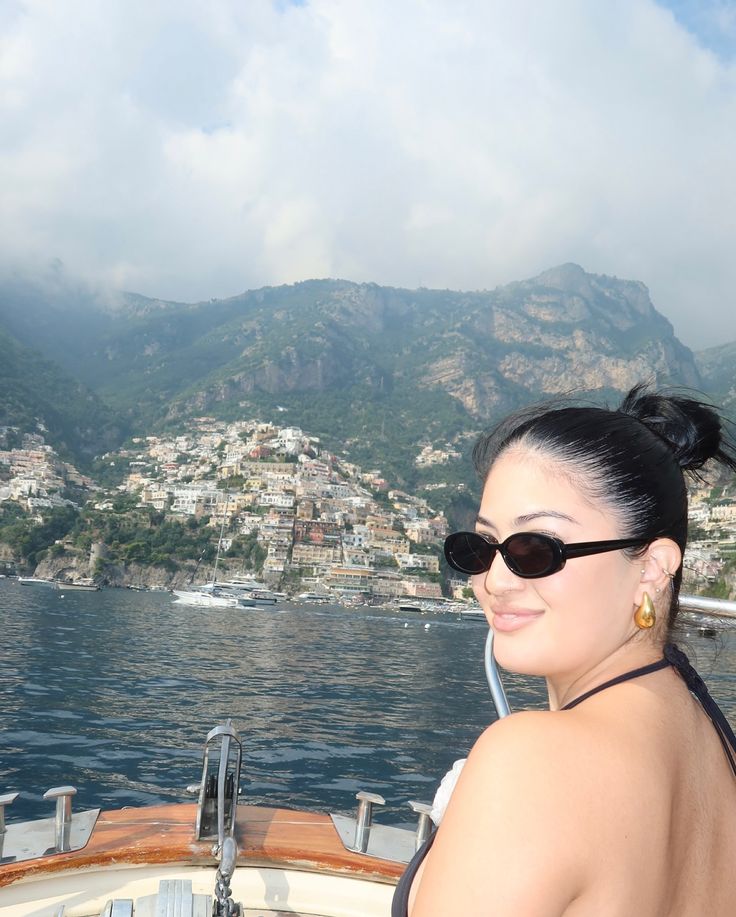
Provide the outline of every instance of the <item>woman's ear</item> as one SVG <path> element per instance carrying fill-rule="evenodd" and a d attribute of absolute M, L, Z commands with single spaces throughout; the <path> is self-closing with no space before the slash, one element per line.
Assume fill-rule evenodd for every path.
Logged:
<path fill-rule="evenodd" d="M 641 592 L 654 590 L 658 593 L 668 586 L 682 562 L 682 553 L 679 547 L 671 538 L 659 538 L 652 542 L 647 549 L 646 553 L 640 558 L 642 573 L 641 581 L 642 585 Z"/>

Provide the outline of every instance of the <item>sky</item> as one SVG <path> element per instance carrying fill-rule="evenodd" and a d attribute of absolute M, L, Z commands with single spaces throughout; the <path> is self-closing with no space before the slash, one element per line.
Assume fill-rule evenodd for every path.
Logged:
<path fill-rule="evenodd" d="M 683 342 L 696 350 L 736 339 L 736 0 L 301 0 L 0 0 L 0 265 L 37 270 L 59 258 L 70 274 L 154 297 L 192 302 L 310 278 L 333 277 L 413 288 L 490 289 L 571 260 L 594 272 L 643 281 Z"/>

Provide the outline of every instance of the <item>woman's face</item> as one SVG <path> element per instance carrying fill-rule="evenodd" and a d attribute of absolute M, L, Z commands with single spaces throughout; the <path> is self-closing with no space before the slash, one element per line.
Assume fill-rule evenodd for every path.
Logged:
<path fill-rule="evenodd" d="M 595 665 L 624 644 L 636 630 L 633 620 L 635 592 L 641 577 L 640 564 L 620 551 L 570 559 L 560 572 L 538 579 L 524 579 L 511 572 L 497 553 L 488 572 L 471 577 L 474 592 L 494 632 L 494 654 L 500 665 L 511 671 L 553 677 L 570 677 Z M 529 531 L 546 533 L 568 543 L 624 538 L 609 507 L 595 505 L 565 476 L 559 463 L 522 447 L 509 449 L 495 462 L 485 483 L 476 529 L 499 543 L 515 532 Z"/>

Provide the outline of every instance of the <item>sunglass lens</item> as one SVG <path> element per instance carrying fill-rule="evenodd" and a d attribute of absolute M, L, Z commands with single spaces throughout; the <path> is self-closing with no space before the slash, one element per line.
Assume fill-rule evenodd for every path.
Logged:
<path fill-rule="evenodd" d="M 558 559 L 554 541 L 546 536 L 529 533 L 521 533 L 509 538 L 505 546 L 505 559 L 509 568 L 520 576 L 535 577 L 548 575 L 557 568 Z"/>
<path fill-rule="evenodd" d="M 471 532 L 459 532 L 448 536 L 445 542 L 445 555 L 449 565 L 460 572 L 470 575 L 482 573 L 489 568 L 495 548 L 479 535 Z"/>

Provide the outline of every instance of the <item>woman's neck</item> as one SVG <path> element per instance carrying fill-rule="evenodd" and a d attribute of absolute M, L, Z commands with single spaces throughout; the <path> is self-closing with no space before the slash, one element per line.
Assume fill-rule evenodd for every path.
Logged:
<path fill-rule="evenodd" d="M 647 640 L 646 644 L 642 641 L 628 642 L 595 664 L 584 669 L 573 672 L 557 673 L 546 678 L 550 710 L 559 710 L 589 691 L 610 680 L 631 671 L 658 661 L 662 658 L 663 649 L 660 644 Z"/>

